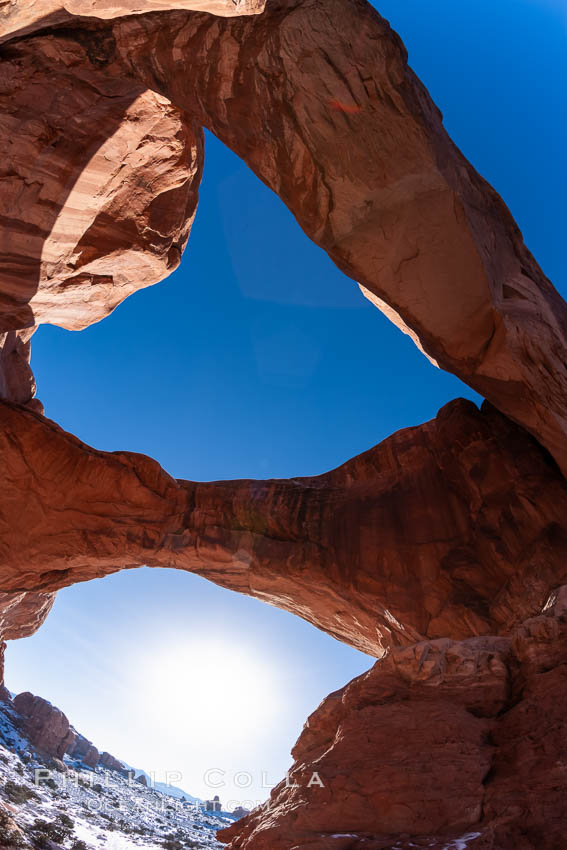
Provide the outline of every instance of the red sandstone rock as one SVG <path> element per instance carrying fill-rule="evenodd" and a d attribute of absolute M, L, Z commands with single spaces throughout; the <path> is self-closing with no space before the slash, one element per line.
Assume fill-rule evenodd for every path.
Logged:
<path fill-rule="evenodd" d="M 105 751 L 100 754 L 99 760 L 99 764 L 104 767 L 111 770 L 120 771 L 124 771 L 124 766 L 122 762 L 121 762 L 109 753 Z"/>
<path fill-rule="evenodd" d="M 202 131 L 163 98 L 130 82 L 110 79 L 88 63 L 87 48 L 75 42 L 37 39 L 4 47 L 0 75 L 0 142 L 4 155 L 0 169 L 2 224 L 0 235 L 0 395 L 25 404 L 36 390 L 29 368 L 29 337 L 38 322 L 48 322 L 78 330 L 104 317 L 132 292 L 161 280 L 178 265 L 195 214 L 202 163 Z"/>
<path fill-rule="evenodd" d="M 262 16 L 222 19 L 195 13 L 164 13 L 120 19 L 105 30 L 117 48 L 107 73 L 128 73 L 190 112 L 234 150 L 288 205 L 302 227 L 392 320 L 415 339 L 431 359 L 475 388 L 498 408 L 532 432 L 567 471 L 566 306 L 523 243 L 521 233 L 501 198 L 475 171 L 447 136 L 439 110 L 409 67 L 403 43 L 371 5 L 360 0 L 271 0 Z"/>
<path fill-rule="evenodd" d="M 79 329 L 105 316 L 127 295 L 164 277 L 178 262 L 194 215 L 202 159 L 200 123 L 209 127 L 238 153 L 293 211 L 304 230 L 434 362 L 458 375 L 533 434 L 567 471 L 566 306 L 529 254 L 505 205 L 452 145 L 429 96 L 407 65 L 404 47 L 382 18 L 362 0 L 272 0 L 260 17 L 226 21 L 183 11 L 144 11 L 198 6 L 221 15 L 260 11 L 259 1 L 199 0 L 16 0 L 3 10 L 5 44 L 0 72 L 2 215 L 0 297 L 0 396 L 31 408 L 1 404 L 0 582 L 0 639 L 26 635 L 41 622 L 58 587 L 141 564 L 187 569 L 297 613 L 333 635 L 371 653 L 391 652 L 368 673 L 326 700 L 311 718 L 294 751 L 297 789 L 276 788 L 270 812 L 255 812 L 225 833 L 236 850 L 362 850 L 467 847 L 483 850 L 557 850 L 564 845 L 565 810 L 565 593 L 556 588 L 567 580 L 567 485 L 545 451 L 488 405 L 481 413 L 463 401 L 451 404 L 431 423 L 403 431 L 331 473 L 315 478 L 197 484 L 172 479 L 147 457 L 94 451 L 37 414 L 28 343 L 38 321 Z M 16 698 L 36 746 L 58 757 L 62 746 L 79 746 L 62 712 L 25 693 Z M 121 769 L 120 763 L 104 752 L 99 762 Z M 314 770 L 325 782 L 305 790 Z M 461 638 L 513 630 L 507 637 Z"/>
<path fill-rule="evenodd" d="M 86 766 L 94 769 L 99 762 L 100 755 L 98 749 L 84 736 L 79 733 L 72 727 L 71 728 L 74 736 L 67 748 L 67 754 L 75 759 L 79 759 Z"/>
<path fill-rule="evenodd" d="M 43 412 L 43 407 L 39 401 L 34 398 L 36 390 L 35 380 L 30 365 L 30 339 L 34 331 L 34 327 L 26 330 L 10 331 L 0 334 L 0 398 L 5 398 L 19 403 L 28 405 L 39 412 Z"/>
<path fill-rule="evenodd" d="M 131 14 L 138 14 L 160 10 L 190 9 L 225 16 L 256 14 L 262 11 L 264 4 L 263 0 L 10 0 L 0 10 L 0 41 L 12 37 L 19 37 L 47 27 L 62 23 L 72 23 L 76 25 L 78 19 L 92 18 L 99 19 L 113 18 Z"/>
<path fill-rule="evenodd" d="M 73 733 L 70 728 L 68 719 L 62 711 L 43 699 L 28 692 L 24 692 L 16 696 L 12 702 L 23 719 L 24 730 L 32 745 L 46 755 L 62 759 L 68 747 L 73 740 Z"/>
<path fill-rule="evenodd" d="M 97 452 L 30 410 L 5 403 L 0 405 L 0 462 L 4 471 L 3 497 L 0 501 L 0 577 L 3 587 L 48 592 L 67 585 L 139 565 L 175 567 L 196 572 L 213 581 L 296 613 L 338 638 L 377 656 L 384 647 L 444 636 L 458 638 L 505 631 L 540 610 L 554 589 L 567 580 L 567 485 L 550 458 L 532 438 L 488 405 L 480 412 L 472 403 L 460 400 L 447 405 L 432 422 L 397 433 L 369 451 L 320 477 L 267 481 L 234 481 L 198 484 L 171 479 L 153 460 L 137 454 Z"/>
<path fill-rule="evenodd" d="M 44 621 L 52 606 L 55 597 L 55 593 L 44 593 L 22 592 L 0 593 L 0 700 L 11 700 L 9 691 L 4 687 L 4 656 L 6 645 L 5 640 L 11 640 L 29 636 L 35 632 Z"/>
<path fill-rule="evenodd" d="M 11 640 L 27 637 L 33 634 L 45 620 L 54 602 L 55 594 L 50 592 L 0 592 L 0 639 Z"/>
<path fill-rule="evenodd" d="M 219 834 L 232 850 L 284 850 L 292 848 L 359 850 L 465 847 L 477 850 L 560 850 L 567 821 L 567 724 L 563 696 L 567 682 L 567 612 L 555 606 L 517 630 L 516 638 L 475 638 L 462 642 L 440 640 L 394 649 L 371 670 L 325 700 L 310 717 L 292 753 L 295 761 L 288 779 L 273 790 L 268 811 L 259 809 Z M 535 629 L 541 638 L 527 659 L 522 641 Z M 545 672 L 533 664 L 538 656 Z"/>
<path fill-rule="evenodd" d="M 523 244 L 520 232 L 501 199 L 474 170 L 448 138 L 437 109 L 409 67 L 403 45 L 379 14 L 362 0 L 273 0 L 263 14 L 229 19 L 180 10 L 128 15 L 106 22 L 95 19 L 106 5 L 110 16 L 128 11 L 129 0 L 92 0 L 93 19 L 9 46 L 4 81 L 9 97 L 5 133 L 14 144 L 7 148 L 5 181 L 11 206 L 7 209 L 8 258 L 14 257 L 14 271 L 5 282 L 7 329 L 29 328 L 34 321 L 52 321 L 76 329 L 100 318 L 132 290 L 164 277 L 172 260 L 162 241 L 178 248 L 184 204 L 177 196 L 159 207 L 175 212 L 174 235 L 159 233 L 157 257 L 150 208 L 154 199 L 180 185 L 171 170 L 185 144 L 197 146 L 179 112 L 157 95 L 142 92 L 140 85 L 154 90 L 219 135 L 281 196 L 305 230 L 389 317 L 412 336 L 433 361 L 462 378 L 537 437 L 567 470 L 565 366 L 566 307 Z M 180 150 L 168 151 L 159 174 L 166 187 L 156 185 L 153 144 L 138 145 L 138 108 L 151 123 L 160 112 L 159 152 L 177 135 Z M 22 267 L 20 239 L 33 246 L 32 267 Z M 137 152 L 118 176 L 116 170 L 125 145 Z M 198 155 L 184 178 L 192 185 L 198 169 Z M 98 189 L 102 209 L 92 209 L 94 184 Z M 140 238 L 140 224 L 149 222 L 150 239 Z M 82 216 L 95 218 L 85 231 Z M 38 201 L 39 186 L 47 204 Z"/>

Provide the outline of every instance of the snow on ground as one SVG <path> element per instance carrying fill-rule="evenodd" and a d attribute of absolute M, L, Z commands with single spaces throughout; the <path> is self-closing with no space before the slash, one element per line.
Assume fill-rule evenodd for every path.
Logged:
<path fill-rule="evenodd" d="M 207 813 L 197 803 L 180 800 L 102 767 L 92 770 L 69 758 L 65 757 L 66 771 L 57 770 L 38 756 L 16 726 L 17 714 L 9 703 L 0 703 L 0 800 L 28 839 L 37 835 L 37 819 L 55 826 L 63 824 L 66 834 L 64 839 L 55 843 L 73 850 L 86 850 L 82 843 L 93 850 L 196 850 L 200 848 L 219 850 L 224 846 L 216 841 L 215 831 L 232 823 L 234 819 L 222 813 Z M 65 816 L 71 819 L 72 826 L 65 820 Z"/>

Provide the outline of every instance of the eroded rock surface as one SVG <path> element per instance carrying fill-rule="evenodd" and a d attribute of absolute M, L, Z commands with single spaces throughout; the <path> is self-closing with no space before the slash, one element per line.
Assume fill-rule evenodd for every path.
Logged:
<path fill-rule="evenodd" d="M 235 19 L 178 13 L 122 19 L 109 28 L 117 51 L 108 73 L 128 73 L 190 112 L 234 150 L 288 205 L 302 227 L 393 321 L 412 335 L 430 358 L 471 385 L 507 415 L 531 431 L 567 471 L 566 306 L 523 243 L 521 233 L 501 198 L 476 172 L 448 137 L 438 109 L 409 67 L 405 47 L 383 18 L 363 0 L 272 0 L 261 16 Z"/>
<path fill-rule="evenodd" d="M 223 16 L 234 16 L 260 13 L 264 6 L 264 0 L 4 0 L 0 6 L 0 41 L 31 34 L 36 31 L 64 23 L 77 24 L 82 19 L 106 19 L 165 10 L 195 10 Z"/>
<path fill-rule="evenodd" d="M 431 98 L 409 68 L 403 45 L 379 14 L 363 0 L 271 0 L 263 14 L 261 0 L 10 0 L 0 8 L 2 51 L 0 70 L 1 211 L 0 254 L 0 398 L 0 453 L 3 474 L 0 513 L 0 641 L 30 634 L 43 621 L 57 588 L 142 564 L 185 569 L 294 612 L 343 641 L 383 658 L 372 670 L 329 698 L 314 712 L 294 751 L 297 788 L 277 787 L 269 812 L 255 812 L 224 834 L 235 850 L 340 850 L 473 847 L 477 850 L 557 850 L 564 842 L 567 754 L 565 750 L 565 591 L 556 591 L 567 579 L 567 471 L 566 307 L 525 246 L 505 204 L 451 143 Z M 78 330 L 102 318 L 129 294 L 161 279 L 177 266 L 193 220 L 202 165 L 202 124 L 218 135 L 284 200 L 306 232 L 435 363 L 459 376 L 499 408 L 453 401 L 430 423 L 403 431 L 324 476 L 286 480 L 197 483 L 174 480 L 149 458 L 125 452 L 104 453 L 88 447 L 42 416 L 29 363 L 30 337 L 40 321 Z M 58 757 L 70 746 L 94 763 L 93 744 L 72 732 L 63 713 L 28 693 L 17 697 L 36 747 Z M 305 788 L 313 772 L 325 783 Z M 99 762 L 123 767 L 104 752 Z"/>
<path fill-rule="evenodd" d="M 5 154 L 0 171 L 2 206 L 0 297 L 0 332 L 14 331 L 47 321 L 75 331 L 103 318 L 133 291 L 159 281 L 178 265 L 196 209 L 202 162 L 202 131 L 163 98 L 130 82 L 108 79 L 87 60 L 87 49 L 76 42 L 35 39 L 4 47 L 0 71 L 0 136 Z"/>
<path fill-rule="evenodd" d="M 0 699 L 11 699 L 9 691 L 4 687 L 4 657 L 6 645 L 5 641 L 31 636 L 43 623 L 53 604 L 55 593 L 51 592 L 40 593 L 28 592 L 0 592 Z"/>
<path fill-rule="evenodd" d="M 138 565 L 176 567 L 198 573 L 224 586 L 254 596 L 296 613 L 338 638 L 377 656 L 389 645 L 443 636 L 459 638 L 505 630 L 541 609 L 550 593 L 567 579 L 567 484 L 546 452 L 525 432 L 487 405 L 481 413 L 472 403 L 461 400 L 446 406 L 432 422 L 397 433 L 373 449 L 322 476 L 284 480 L 197 483 L 174 480 L 149 458 L 129 453 L 103 453 L 90 448 L 38 414 L 8 403 L 0 405 L 0 458 L 6 479 L 0 508 L 0 577 L 6 590 L 48 591 Z"/>
<path fill-rule="evenodd" d="M 51 609 L 54 601 L 54 592 L 19 592 L 0 592 L 0 640 L 12 640 L 30 636 L 42 625 Z"/>
<path fill-rule="evenodd" d="M 235 850 L 287 850 L 294 848 L 356 850 L 465 847 L 475 850 L 555 850 L 561 847 L 567 815 L 566 793 L 567 720 L 561 695 L 565 690 L 567 669 L 567 609 L 564 599 L 505 638 L 483 637 L 457 642 L 446 639 L 420 643 L 408 648 L 395 648 L 369 671 L 329 697 L 311 715 L 293 751 L 294 764 L 288 778 L 273 790 L 268 809 L 255 811 L 218 835 Z"/>
<path fill-rule="evenodd" d="M 100 756 L 99 763 L 103 766 L 111 770 L 120 771 L 124 771 L 124 766 L 122 762 L 117 759 L 108 752 L 104 751 Z"/>
<path fill-rule="evenodd" d="M 100 755 L 98 749 L 84 736 L 71 727 L 74 736 L 72 741 L 68 745 L 66 750 L 67 754 L 75 759 L 78 759 L 87 767 L 95 768 L 99 762 Z"/>
<path fill-rule="evenodd" d="M 117 102 L 108 106 L 109 87 L 129 98 L 136 89 L 149 110 L 147 88 L 159 93 L 158 114 L 168 110 L 175 126 L 181 109 L 191 122 L 209 127 L 250 165 L 292 210 L 302 227 L 390 318 L 413 337 L 432 360 L 463 379 L 514 420 L 532 432 L 567 470 L 565 363 L 567 315 L 564 303 L 524 245 L 519 231 L 503 201 L 462 156 L 445 132 L 439 111 L 409 67 L 403 44 L 380 15 L 363 0 L 273 0 L 262 14 L 224 18 L 196 12 L 170 11 L 125 16 L 105 22 L 95 18 L 51 28 L 47 35 L 7 45 L 7 59 L 15 49 L 18 65 L 4 83 L 8 92 L 21 89 L 16 100 L 46 103 L 47 128 L 8 118 L 9 137 L 24 140 L 21 165 L 17 151 L 8 149 L 9 178 L 24 202 L 26 216 L 38 215 L 38 190 L 46 180 L 43 169 L 36 178 L 27 173 L 35 157 L 60 167 L 58 147 L 60 110 L 70 109 L 68 138 L 73 146 L 75 131 L 97 149 L 122 133 L 133 143 L 136 134 Z M 163 276 L 171 258 L 162 249 L 156 271 L 154 250 L 133 234 L 153 198 L 167 191 L 146 179 L 147 196 L 141 198 L 125 172 L 103 198 L 106 216 L 100 213 L 77 252 L 63 219 L 55 230 L 70 246 L 53 258 L 53 236 L 45 252 L 46 262 L 68 265 L 68 252 L 79 257 L 69 292 L 61 292 L 58 278 L 46 288 L 37 285 L 37 269 L 10 283 L 15 330 L 34 315 L 80 328 L 105 314 L 90 307 L 84 277 L 97 276 L 96 298 L 109 302 Z M 89 211 L 97 169 L 59 146 L 74 169 L 65 184 L 81 211 Z M 118 286 L 107 281 L 115 264 L 114 238 L 123 252 L 132 242 L 142 249 Z M 35 87 L 19 51 L 28 51 L 34 63 L 48 63 L 51 86 L 45 95 Z M 89 92 L 89 121 L 77 101 L 83 85 L 95 75 L 97 94 Z M 184 203 L 170 197 L 158 208 L 160 221 L 168 210 L 181 217 Z M 165 118 L 159 133 L 164 144 L 176 134 Z M 161 175 L 169 174 L 177 155 L 168 150 Z M 47 239 L 51 231 L 42 219 L 36 240 Z M 111 154 L 101 170 L 112 171 L 117 159 Z M 111 221 L 126 219 L 118 236 Z M 143 178 L 148 164 L 133 159 Z M 53 90 L 59 92 L 61 104 L 50 102 Z M 155 157 L 156 147 L 149 144 L 144 151 Z M 152 270 L 136 268 L 146 258 Z M 52 202 L 49 186 L 41 192 Z M 132 215 L 125 209 L 135 199 Z"/>
<path fill-rule="evenodd" d="M 66 715 L 59 709 L 43 698 L 34 695 L 29 692 L 25 692 L 17 695 L 13 700 L 14 706 L 23 720 L 26 734 L 32 744 L 43 754 L 62 759 L 67 749 L 74 742 L 74 735 Z"/>

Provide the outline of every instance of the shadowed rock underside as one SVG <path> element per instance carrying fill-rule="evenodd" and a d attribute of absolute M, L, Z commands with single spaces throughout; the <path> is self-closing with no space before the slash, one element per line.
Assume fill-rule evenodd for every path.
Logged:
<path fill-rule="evenodd" d="M 339 639 L 381 658 L 370 672 L 329 697 L 311 717 L 294 750 L 294 777 L 320 771 L 325 787 L 276 787 L 270 808 L 254 812 L 223 835 L 235 850 L 431 848 L 472 847 L 482 850 L 558 850 L 567 818 L 564 739 L 565 604 L 563 585 L 567 583 L 566 306 L 530 254 L 505 204 L 451 143 L 432 99 L 410 69 L 401 39 L 365 0 L 269 0 L 264 10 L 262 0 L 12 0 L 0 10 L 0 137 L 4 154 L 0 167 L 0 464 L 0 641 L 26 636 L 42 625 L 58 588 L 143 564 L 184 569 L 291 611 Z M 401 431 L 338 469 L 315 478 L 199 483 L 175 480 L 149 458 L 126 452 L 104 453 L 85 445 L 43 416 L 29 362 L 33 331 L 44 321 L 77 331 L 107 316 L 127 295 L 163 279 L 179 264 L 195 214 L 203 162 L 203 125 L 229 145 L 288 206 L 306 233 L 435 364 L 457 375 L 489 400 L 480 409 L 460 399 L 445 406 L 433 421 Z M 96 749 L 26 693 L 18 698 L 32 734 L 53 753 L 69 746 L 94 762 Z"/>

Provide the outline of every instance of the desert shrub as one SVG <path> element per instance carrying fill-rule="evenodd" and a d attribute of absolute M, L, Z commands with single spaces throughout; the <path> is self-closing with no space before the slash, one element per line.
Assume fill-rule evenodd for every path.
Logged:
<path fill-rule="evenodd" d="M 71 836 L 74 824 L 71 818 L 65 814 L 59 814 L 55 821 L 49 822 L 37 818 L 31 828 L 35 845 L 40 848 L 48 848 L 51 842 L 62 845 Z"/>
<path fill-rule="evenodd" d="M 27 845 L 21 832 L 14 828 L 14 823 L 8 813 L 4 810 L 0 808 L 0 846 L 10 846 L 19 848 Z"/>
<path fill-rule="evenodd" d="M 184 850 L 185 845 L 181 842 L 175 839 L 167 838 L 161 842 L 161 846 L 166 850 Z"/>
<path fill-rule="evenodd" d="M 25 803 L 32 799 L 39 799 L 37 794 L 25 785 L 16 783 L 9 779 L 4 785 L 4 793 L 11 802 L 20 805 Z"/>

